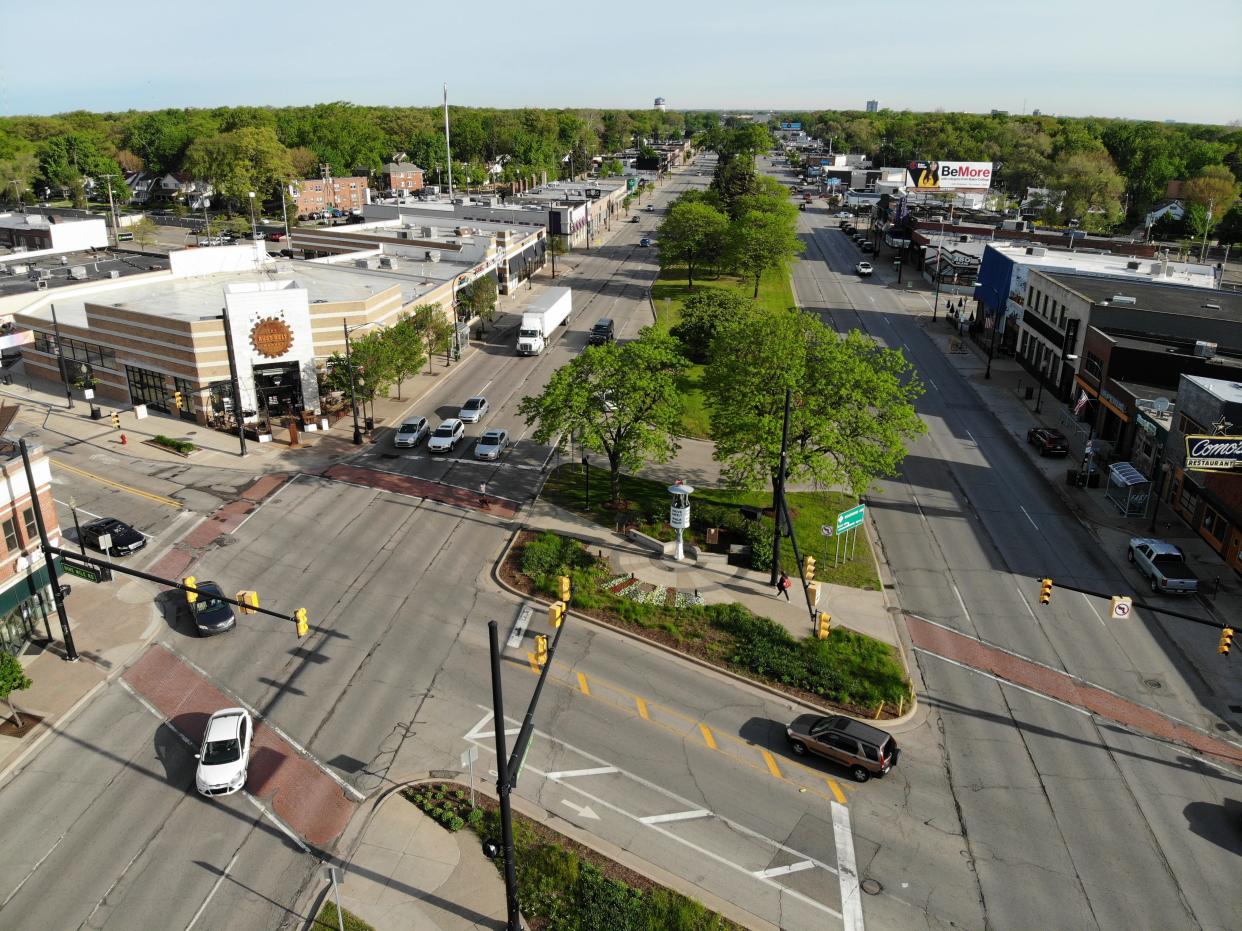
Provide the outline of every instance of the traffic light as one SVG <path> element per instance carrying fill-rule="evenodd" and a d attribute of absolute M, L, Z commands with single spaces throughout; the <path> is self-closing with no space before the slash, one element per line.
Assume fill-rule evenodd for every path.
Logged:
<path fill-rule="evenodd" d="M 188 576 L 183 578 L 182 583 L 186 590 L 186 597 L 187 603 L 192 604 L 196 602 L 198 598 L 198 594 L 196 590 L 197 577 Z"/>
<path fill-rule="evenodd" d="M 297 635 L 300 638 L 308 634 L 309 626 L 307 612 L 305 608 L 297 608 L 294 613 L 294 617 Z"/>
<path fill-rule="evenodd" d="M 259 598 L 257 592 L 251 591 L 242 591 L 237 593 L 237 601 L 243 603 L 239 610 L 244 614 L 254 614 L 256 609 L 259 605 Z"/>
<path fill-rule="evenodd" d="M 546 635 L 541 634 L 536 636 L 536 663 L 541 666 L 545 665 L 548 659 L 548 639 Z"/>
<path fill-rule="evenodd" d="M 557 601 L 549 605 L 548 610 L 548 622 L 554 628 L 559 628 L 563 622 L 566 607 L 563 601 Z"/>
<path fill-rule="evenodd" d="M 111 423 L 114 429 L 120 429 L 120 417 L 119 412 L 115 411 L 110 414 Z"/>
<path fill-rule="evenodd" d="M 175 407 L 180 411 L 183 405 L 183 396 L 180 390 L 174 392 L 173 401 Z"/>
<path fill-rule="evenodd" d="M 1222 655 L 1228 655 L 1231 647 L 1231 643 L 1234 633 L 1233 627 L 1224 627 L 1221 632 L 1218 653 Z"/>
<path fill-rule="evenodd" d="M 1041 605 L 1046 605 L 1050 603 L 1053 586 L 1053 581 L 1049 578 L 1043 578 L 1041 581 L 1041 590 L 1039 600 Z"/>
<path fill-rule="evenodd" d="M 559 582 L 559 597 L 562 602 L 568 603 L 571 599 L 572 583 L 569 576 L 561 575 L 558 580 Z"/>
<path fill-rule="evenodd" d="M 817 639 L 827 639 L 830 633 L 831 625 L 831 615 L 826 612 L 819 612 L 816 614 L 815 627 L 815 635 Z"/>
<path fill-rule="evenodd" d="M 815 557 L 808 555 L 804 557 L 804 577 L 805 581 L 809 582 L 814 578 L 815 570 Z"/>

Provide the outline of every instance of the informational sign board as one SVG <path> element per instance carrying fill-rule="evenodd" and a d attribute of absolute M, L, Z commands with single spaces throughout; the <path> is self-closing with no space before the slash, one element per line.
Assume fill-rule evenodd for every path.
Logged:
<path fill-rule="evenodd" d="M 96 583 L 112 581 L 112 571 L 105 567 L 99 567 L 89 564 L 73 562 L 69 556 L 63 556 L 61 566 L 62 570 L 69 575 Z"/>
<path fill-rule="evenodd" d="M 863 521 L 865 510 L 865 505 L 860 504 L 852 508 L 843 512 L 838 515 L 835 531 L 838 535 L 848 530 L 852 529 L 861 525 Z"/>
<path fill-rule="evenodd" d="M 675 505 L 670 507 L 670 526 L 675 529 L 688 529 L 690 525 L 690 506 L 680 507 Z"/>

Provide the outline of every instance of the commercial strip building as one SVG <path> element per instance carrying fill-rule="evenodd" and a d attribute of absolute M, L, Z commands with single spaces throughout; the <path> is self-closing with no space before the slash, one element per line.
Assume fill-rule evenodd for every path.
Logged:
<path fill-rule="evenodd" d="M 318 426 L 323 409 L 319 383 L 323 360 L 346 349 L 343 326 L 391 325 L 418 306 L 435 305 L 448 320 L 454 320 L 457 292 L 479 276 L 493 274 L 507 251 L 491 251 L 492 236 L 486 245 L 471 243 L 470 263 L 453 261 L 450 243 L 436 243 L 449 260 L 424 263 L 444 270 L 439 274 L 425 274 L 387 245 L 337 253 L 312 261 L 272 259 L 259 243 L 172 252 L 169 270 L 6 298 L 17 325 L 33 332 L 32 343 L 22 350 L 28 373 L 85 390 L 120 407 L 147 408 L 220 429 L 236 430 L 232 385 L 236 378 L 243 421 L 261 442 L 282 416 L 300 416 L 308 429 Z M 454 339 L 467 339 L 460 320 Z M 543 243 L 542 231 L 532 238 Z"/>
<path fill-rule="evenodd" d="M 101 218 L 74 218 L 36 213 L 0 213 L 0 248 L 19 251 L 29 258 L 36 255 L 108 247 L 108 234 L 105 220 Z"/>
<path fill-rule="evenodd" d="M 17 444 L 5 441 L 0 446 L 0 473 L 3 477 L 3 486 L 0 490 L 0 532 L 3 536 L 0 560 L 0 648 L 15 655 L 21 652 L 30 640 L 44 636 L 52 640 L 51 626 L 55 608 L 47 564 L 41 550 L 34 513 L 34 500 L 37 495 L 50 544 L 60 545 L 61 536 L 52 495 L 50 462 L 40 446 L 29 447 L 28 451 L 34 483 L 33 495 Z M 15 410 L 11 408 L 0 408 L 0 415 L 6 424 Z"/>

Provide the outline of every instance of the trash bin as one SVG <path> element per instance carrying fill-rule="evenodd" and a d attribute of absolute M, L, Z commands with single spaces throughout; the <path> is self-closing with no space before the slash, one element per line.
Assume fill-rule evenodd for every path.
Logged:
<path fill-rule="evenodd" d="M 1098 488 L 1100 485 L 1101 475 L 1098 471 L 1092 470 L 1087 477 L 1087 488 Z"/>
<path fill-rule="evenodd" d="M 742 506 L 739 509 L 744 519 L 751 521 L 757 521 L 760 516 L 760 510 L 758 507 L 748 506 Z"/>
<path fill-rule="evenodd" d="M 1075 468 L 1069 468 L 1066 473 L 1066 484 L 1072 487 L 1079 485 L 1079 471 Z"/>
<path fill-rule="evenodd" d="M 102 411 L 100 407 L 92 403 L 90 406 L 90 415 L 92 420 L 102 420 Z"/>
<path fill-rule="evenodd" d="M 374 418 L 369 416 L 365 418 L 365 432 L 369 433 L 373 432 L 374 428 Z"/>

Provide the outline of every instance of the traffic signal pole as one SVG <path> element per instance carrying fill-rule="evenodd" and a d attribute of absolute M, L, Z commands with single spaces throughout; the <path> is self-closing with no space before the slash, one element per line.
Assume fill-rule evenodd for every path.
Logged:
<path fill-rule="evenodd" d="M 65 660 L 76 663 L 79 659 L 64 602 L 63 590 L 60 584 L 53 556 L 62 552 L 50 544 L 34 478 L 27 445 L 25 439 L 19 439 L 18 443 L 22 459 L 42 550 L 44 554 L 48 576 L 53 592 L 53 599 L 61 628 L 65 651 Z"/>
<path fill-rule="evenodd" d="M 770 585 L 775 586 L 780 572 L 780 562 L 782 531 L 782 521 L 784 513 L 785 479 L 788 468 L 788 449 L 791 400 L 791 391 L 788 387 L 785 393 L 782 438 L 778 469 L 774 484 L 774 507 L 775 527 L 773 539 L 773 556 L 770 581 Z M 789 526 L 792 532 L 791 522 Z"/>
<path fill-rule="evenodd" d="M 1208 619 L 1201 618 L 1143 602 L 1132 601 L 1133 607 L 1161 613 L 1220 630 L 1225 630 L 1228 626 Z M 1053 587 L 1106 599 L 1113 597 L 1111 594 L 1083 588 L 1059 582 L 1054 582 Z M 1051 581 L 1050 577 L 1042 576 L 1033 580 L 1042 583 L 1046 580 Z"/>

